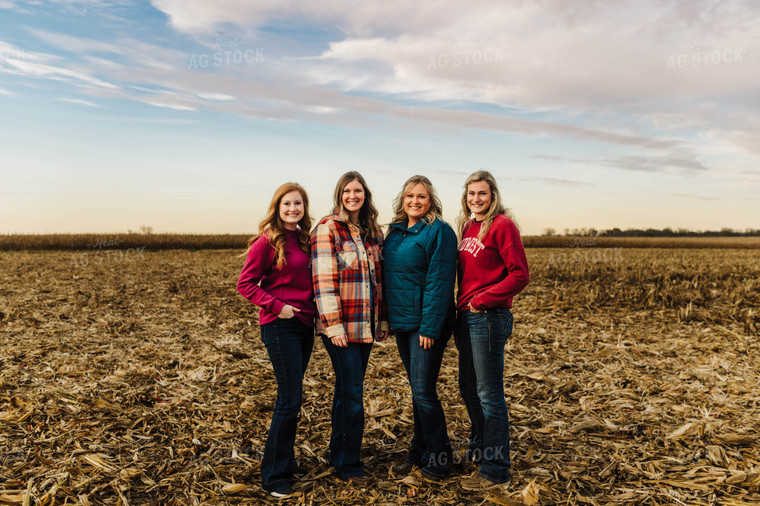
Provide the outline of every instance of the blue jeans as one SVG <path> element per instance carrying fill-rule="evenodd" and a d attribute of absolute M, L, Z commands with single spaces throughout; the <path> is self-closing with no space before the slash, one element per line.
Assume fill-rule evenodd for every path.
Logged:
<path fill-rule="evenodd" d="M 329 462 L 334 467 L 339 478 L 344 479 L 366 475 L 360 456 L 364 425 L 363 383 L 373 343 L 349 343 L 347 347 L 334 346 L 329 338 L 322 336 L 323 342 L 330 358 L 335 374 L 335 386 L 331 416 L 332 432 L 330 442 Z"/>
<path fill-rule="evenodd" d="M 464 400 L 471 423 L 470 448 L 472 460 L 480 463 L 480 475 L 496 483 L 506 482 L 510 475 L 509 438 L 509 422 L 504 390 L 504 348 L 507 340 L 512 332 L 513 318 L 511 311 L 506 308 L 496 308 L 481 312 L 463 311 L 461 319 L 459 338 L 459 380 L 460 392 Z"/>
<path fill-rule="evenodd" d="M 425 471 L 435 476 L 444 477 L 449 473 L 452 462 L 452 452 L 447 430 L 445 415 L 436 390 L 436 385 L 443 357 L 450 334 L 449 328 L 438 338 L 432 348 L 425 350 L 420 345 L 418 331 L 396 333 L 396 341 L 401 359 L 411 386 L 414 422 L 414 436 L 411 443 L 411 449 L 406 460 L 415 465 L 422 466 Z"/>
<path fill-rule="evenodd" d="M 272 364 L 277 384 L 277 399 L 264 451 L 261 467 L 263 488 L 268 491 L 276 491 L 291 485 L 292 477 L 298 468 L 294 453 L 294 443 L 302 400 L 303 384 L 303 377 L 312 353 L 314 337 L 314 330 L 296 318 L 286 319 L 277 319 L 261 326 L 262 338 Z"/>

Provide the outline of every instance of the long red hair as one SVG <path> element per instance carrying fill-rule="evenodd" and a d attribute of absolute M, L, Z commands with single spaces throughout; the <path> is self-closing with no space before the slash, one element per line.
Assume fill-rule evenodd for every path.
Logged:
<path fill-rule="evenodd" d="M 266 216 L 259 225 L 257 234 L 249 239 L 247 249 L 243 256 L 247 255 L 253 242 L 258 238 L 266 233 L 268 241 L 275 251 L 274 263 L 278 269 L 285 265 L 285 246 L 286 242 L 285 229 L 279 210 L 282 198 L 287 194 L 293 191 L 299 192 L 302 198 L 304 207 L 304 215 L 298 223 L 299 233 L 299 245 L 305 253 L 310 254 L 310 242 L 311 218 L 309 214 L 309 200 L 306 192 L 300 184 L 289 182 L 280 186 L 275 192 L 270 203 Z"/>

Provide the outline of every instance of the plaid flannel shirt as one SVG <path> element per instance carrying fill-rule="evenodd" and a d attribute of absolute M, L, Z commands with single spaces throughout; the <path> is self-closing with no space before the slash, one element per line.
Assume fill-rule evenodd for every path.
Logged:
<path fill-rule="evenodd" d="M 313 231 L 311 237 L 312 259 L 312 277 L 318 314 L 316 332 L 330 338 L 346 333 L 349 342 L 360 343 L 371 343 L 379 331 L 388 329 L 382 297 L 381 250 L 383 239 L 382 234 L 362 240 L 359 230 L 354 226 L 344 222 L 340 216 L 332 215 L 322 219 Z"/>

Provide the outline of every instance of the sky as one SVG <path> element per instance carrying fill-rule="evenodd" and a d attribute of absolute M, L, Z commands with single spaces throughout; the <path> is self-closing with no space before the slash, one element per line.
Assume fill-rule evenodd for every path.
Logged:
<path fill-rule="evenodd" d="M 444 205 L 444 218 L 453 223 L 460 211 L 464 180 L 475 170 L 490 170 L 525 235 L 541 234 L 546 228 L 683 228 L 703 230 L 760 228 L 760 2 L 753 0 L 554 0 L 386 1 L 206 0 L 0 0 L 0 233 L 124 232 L 151 225 L 155 232 L 250 233 L 256 229 L 277 186 L 289 180 L 301 183 L 310 195 L 312 218 L 330 213 L 335 182 L 346 170 L 359 170 L 366 178 L 383 222 L 390 221 L 392 202 L 409 176 L 422 173 L 432 180 Z"/>

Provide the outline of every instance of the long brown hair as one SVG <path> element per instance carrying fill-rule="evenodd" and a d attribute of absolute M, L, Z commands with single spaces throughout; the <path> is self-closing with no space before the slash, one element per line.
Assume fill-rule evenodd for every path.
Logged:
<path fill-rule="evenodd" d="M 306 191 L 297 183 L 288 182 L 280 186 L 275 192 L 270 203 L 266 216 L 259 225 L 257 234 L 249 239 L 247 251 L 241 256 L 246 256 L 250 250 L 252 243 L 266 232 L 268 232 L 268 241 L 275 251 L 274 265 L 279 269 L 285 265 L 285 247 L 286 243 L 285 228 L 280 215 L 279 209 L 282 198 L 287 194 L 293 191 L 299 192 L 302 198 L 304 207 L 304 215 L 298 223 L 299 231 L 298 238 L 300 247 L 306 254 L 310 254 L 310 240 L 311 218 L 309 214 L 309 200 Z"/>
<path fill-rule="evenodd" d="M 494 219 L 500 214 L 505 215 L 517 224 L 515 219 L 511 211 L 503 206 L 498 188 L 495 179 L 491 173 L 485 170 L 481 170 L 473 173 L 468 177 L 464 185 L 464 191 L 461 198 L 462 210 L 457 220 L 458 229 L 460 240 L 463 235 L 465 226 L 471 218 L 472 214 L 467 204 L 467 200 L 468 186 L 473 183 L 483 181 L 488 183 L 491 194 L 491 203 L 489 208 L 483 219 L 481 228 L 478 235 L 478 240 L 482 241 L 483 237 L 487 234 Z"/>
<path fill-rule="evenodd" d="M 368 237 L 376 237 L 381 234 L 380 227 L 378 223 L 378 212 L 372 200 L 372 194 L 363 177 L 358 171 L 349 171 L 341 176 L 336 185 L 334 195 L 334 213 L 340 216 L 345 222 L 353 224 L 359 228 L 363 236 Z M 345 188 L 351 181 L 356 181 L 360 183 L 364 189 L 365 199 L 358 215 L 358 223 L 352 222 L 349 215 L 344 209 L 342 201 L 342 195 Z"/>
<path fill-rule="evenodd" d="M 405 197 L 415 185 L 422 184 L 425 188 L 429 195 L 430 201 L 430 208 L 425 217 L 430 224 L 437 219 L 442 219 L 442 205 L 435 189 L 431 182 L 427 177 L 420 175 L 416 175 L 409 178 L 405 183 L 401 191 L 393 202 L 393 209 L 394 215 L 390 223 L 401 223 L 407 220 L 408 216 L 403 207 Z"/>

